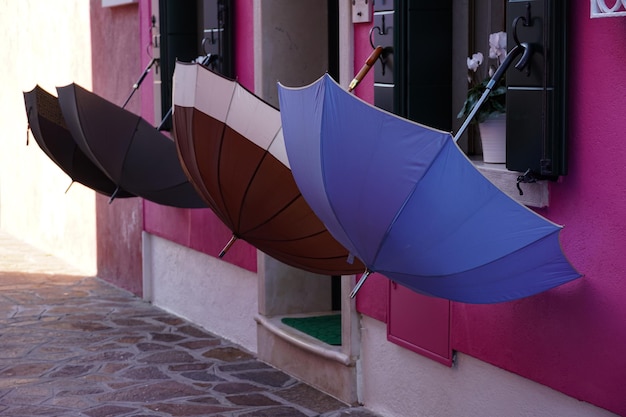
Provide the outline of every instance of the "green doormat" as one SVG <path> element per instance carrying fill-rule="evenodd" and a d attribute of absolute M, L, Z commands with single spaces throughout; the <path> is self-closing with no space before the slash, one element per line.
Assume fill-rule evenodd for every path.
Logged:
<path fill-rule="evenodd" d="M 299 318 L 291 317 L 282 318 L 282 322 L 287 325 L 316 338 L 330 345 L 341 346 L 341 314 L 337 314 L 335 315 L 328 315 L 309 317 L 303 317 Z"/>

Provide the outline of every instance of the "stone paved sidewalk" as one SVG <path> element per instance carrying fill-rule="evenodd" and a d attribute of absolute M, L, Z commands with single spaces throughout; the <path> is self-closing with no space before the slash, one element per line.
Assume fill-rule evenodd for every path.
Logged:
<path fill-rule="evenodd" d="M 322 416 L 327 417 L 376 417 L 363 407 L 352 408 L 261 362 L 242 349 L 96 278 L 83 276 L 54 257 L 44 254 L 0 231 L 0 416 L 29 416 L 146 417 L 169 416 L 280 417 Z"/>

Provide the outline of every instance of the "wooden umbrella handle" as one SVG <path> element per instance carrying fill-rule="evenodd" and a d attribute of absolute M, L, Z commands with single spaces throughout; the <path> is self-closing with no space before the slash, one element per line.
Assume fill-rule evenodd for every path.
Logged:
<path fill-rule="evenodd" d="M 377 46 L 367 59 L 365 63 L 357 74 L 354 78 L 350 83 L 348 88 L 348 92 L 352 92 L 361 81 L 366 75 L 378 59 L 383 51 L 383 46 Z"/>

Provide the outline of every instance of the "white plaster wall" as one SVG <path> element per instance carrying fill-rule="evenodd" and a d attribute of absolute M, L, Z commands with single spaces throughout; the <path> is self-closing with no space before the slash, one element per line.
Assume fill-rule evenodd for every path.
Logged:
<path fill-rule="evenodd" d="M 362 317 L 362 329 L 360 375 L 360 390 L 361 400 L 366 407 L 387 417 L 447 417 L 452 416 L 475 417 L 609 417 L 615 414 L 569 397 L 552 389 L 459 353 L 455 367 L 449 368 L 387 341 L 385 324 L 369 317 Z"/>
<path fill-rule="evenodd" d="M 260 251 L 257 251 L 257 259 L 259 282 L 259 313 L 268 317 L 281 315 L 331 311 L 331 280 L 330 276 L 315 274 L 296 268 L 288 266 L 274 259 Z"/>
<path fill-rule="evenodd" d="M 254 0 L 254 25 L 255 93 L 274 106 L 279 106 L 278 97 L 277 82 L 290 86 L 301 86 L 311 83 L 324 74 L 328 68 L 328 48 L 327 7 L 326 0 L 278 0 L 268 1 Z"/>
<path fill-rule="evenodd" d="M 144 232 L 143 237 L 143 283 L 144 299 L 151 301 L 154 305 L 188 320 L 219 336 L 223 337 L 256 354 L 257 348 L 256 322 L 254 318 L 258 311 L 258 287 L 256 274 L 218 259 Z"/>
<path fill-rule="evenodd" d="M 26 147 L 27 121 L 23 93 L 38 84 L 56 95 L 55 87 L 76 82 L 87 88 L 91 87 L 91 52 L 89 0 L 0 0 L 0 60 L 2 67 L 0 74 L 0 204 L 0 228 L 35 246 L 59 257 L 89 274 L 94 274 L 96 269 L 96 248 L 95 193 L 79 184 L 75 184 L 65 193 L 71 181 L 39 148 L 33 138 Z"/>

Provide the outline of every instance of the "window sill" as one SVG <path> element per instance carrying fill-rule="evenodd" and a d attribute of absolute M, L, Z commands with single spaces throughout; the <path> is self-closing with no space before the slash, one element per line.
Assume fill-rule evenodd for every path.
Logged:
<path fill-rule="evenodd" d="M 497 187 L 502 191 L 518 202 L 529 207 L 542 208 L 548 206 L 549 198 L 548 181 L 539 181 L 535 183 L 525 183 L 519 184 L 525 194 L 520 195 L 517 185 L 517 177 L 522 173 L 508 170 L 504 164 L 499 164 L 485 163 L 478 157 L 469 157 L 476 168 Z"/>
<path fill-rule="evenodd" d="M 281 320 L 282 317 L 292 317 L 296 315 L 267 318 L 261 315 L 257 315 L 254 320 L 266 329 L 271 333 L 291 344 L 321 357 L 340 363 L 346 366 L 354 366 L 355 362 L 351 357 L 341 351 L 341 346 L 332 346 L 282 323 Z M 317 315 L 318 313 L 309 315 Z M 300 316 L 307 316 L 305 315 L 297 315 Z"/>
<path fill-rule="evenodd" d="M 110 7 L 114 7 L 138 3 L 138 0 L 102 0 L 102 7 L 105 8 Z"/>

